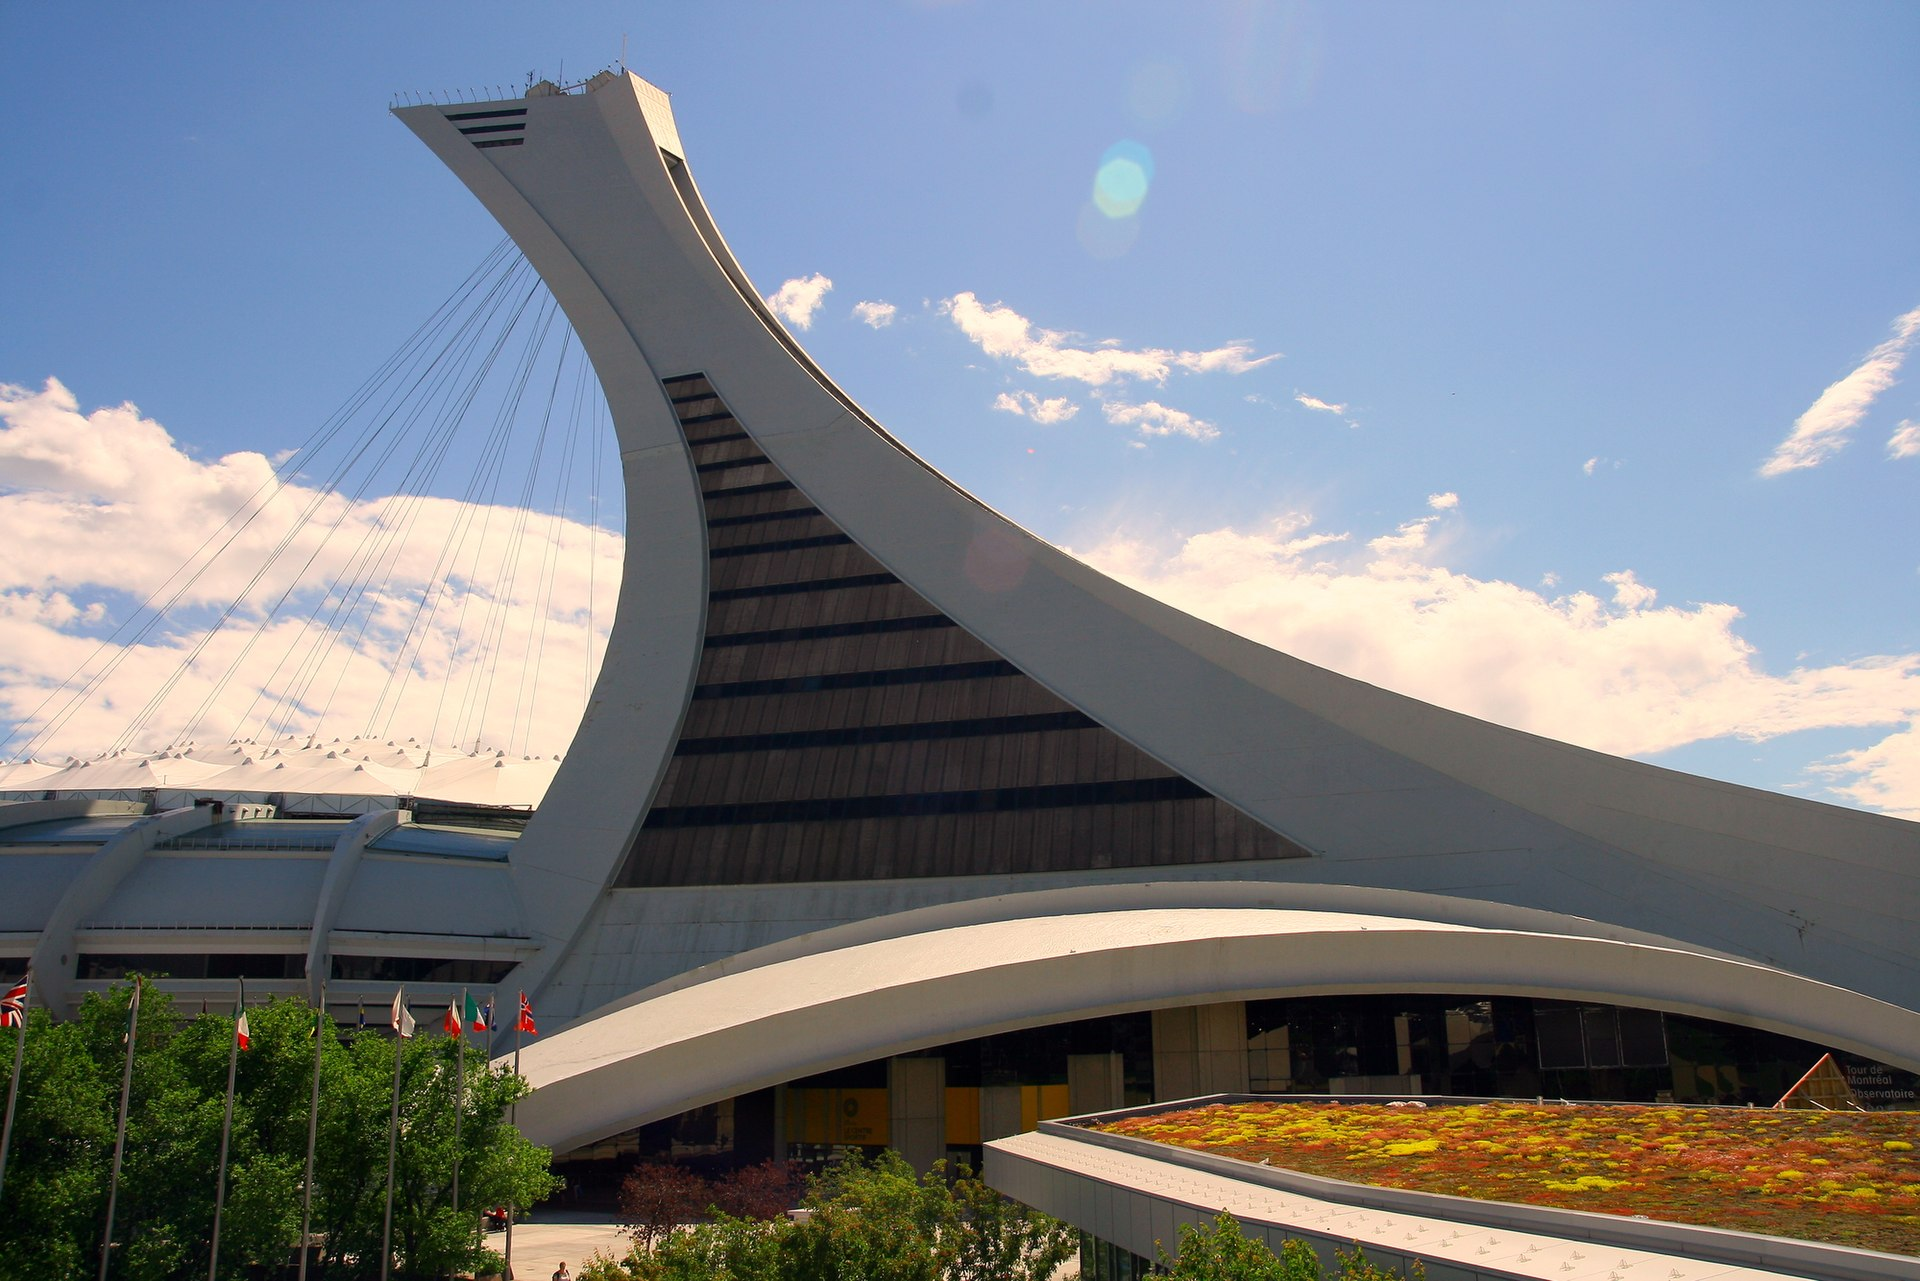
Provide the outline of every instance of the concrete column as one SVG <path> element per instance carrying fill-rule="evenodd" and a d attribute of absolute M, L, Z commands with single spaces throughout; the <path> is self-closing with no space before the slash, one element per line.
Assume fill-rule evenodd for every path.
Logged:
<path fill-rule="evenodd" d="M 980 1125 L 982 1142 L 987 1142 L 1019 1134 L 1023 1129 L 1021 1086 L 983 1086 L 980 1091 Z"/>
<path fill-rule="evenodd" d="M 1124 1106 L 1124 1057 L 1118 1053 L 1068 1055 L 1067 1068 L 1070 1111 L 1075 1115 L 1111 1110 Z"/>
<path fill-rule="evenodd" d="M 1166 1101 L 1218 1093 L 1243 1093 L 1249 1088 L 1244 1001 L 1212 1004 L 1152 1011 L 1155 1100 Z"/>
<path fill-rule="evenodd" d="M 946 1145 L 945 1096 L 945 1060 L 938 1057 L 896 1057 L 889 1061 L 890 1146 L 900 1153 L 915 1169 L 924 1172 L 945 1156 Z"/>

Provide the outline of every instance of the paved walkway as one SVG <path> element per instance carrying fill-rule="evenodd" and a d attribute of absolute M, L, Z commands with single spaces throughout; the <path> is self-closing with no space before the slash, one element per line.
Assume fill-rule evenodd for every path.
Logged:
<path fill-rule="evenodd" d="M 547 1281 L 563 1260 L 576 1276 L 583 1262 L 596 1251 L 622 1258 L 631 1243 L 619 1225 L 603 1214 L 536 1209 L 533 1221 L 516 1223 L 513 1232 L 513 1272 L 518 1281 Z M 488 1232 L 485 1243 L 490 1248 L 505 1253 L 505 1232 Z"/>

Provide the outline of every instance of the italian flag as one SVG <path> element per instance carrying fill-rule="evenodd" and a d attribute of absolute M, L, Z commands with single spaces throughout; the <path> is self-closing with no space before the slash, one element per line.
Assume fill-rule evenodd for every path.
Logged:
<path fill-rule="evenodd" d="M 239 1015 L 236 1025 L 236 1034 L 238 1049 L 243 1051 L 251 1049 L 250 1026 L 244 1009 Z"/>

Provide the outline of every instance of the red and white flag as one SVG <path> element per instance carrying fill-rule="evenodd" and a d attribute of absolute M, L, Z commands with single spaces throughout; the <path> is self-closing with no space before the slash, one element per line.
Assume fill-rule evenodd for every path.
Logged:
<path fill-rule="evenodd" d="M 516 1031 L 526 1035 L 538 1035 L 530 1004 L 524 992 L 520 992 L 519 997 L 519 1012 L 516 1024 Z"/>
<path fill-rule="evenodd" d="M 449 1037 L 459 1037 L 463 1031 L 461 1017 L 456 1003 L 450 1002 L 443 1019 L 443 1029 Z"/>
<path fill-rule="evenodd" d="M 10 988 L 0 1000 L 0 1028 L 20 1028 L 24 1026 L 25 1009 L 28 996 L 28 983 L 24 980 Z"/>
<path fill-rule="evenodd" d="M 242 1051 L 250 1050 L 251 1046 L 250 1028 L 247 1016 L 243 1009 L 239 1015 L 236 1025 L 236 1033 L 238 1049 Z"/>
<path fill-rule="evenodd" d="M 396 991 L 391 1012 L 391 1026 L 397 1033 L 400 1038 L 411 1038 L 415 1033 L 416 1022 L 404 1002 L 404 988 Z"/>

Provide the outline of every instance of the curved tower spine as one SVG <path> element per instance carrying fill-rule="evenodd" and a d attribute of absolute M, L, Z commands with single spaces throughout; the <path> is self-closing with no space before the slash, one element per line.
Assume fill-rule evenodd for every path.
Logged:
<path fill-rule="evenodd" d="M 665 94 L 634 76 L 603 74 L 578 92 L 396 112 L 504 226 L 555 293 L 597 369 L 616 427 L 628 500 L 626 573 L 602 671 L 572 750 L 514 857 L 513 874 L 542 955 L 522 968 L 521 985 L 553 994 L 564 1016 L 645 985 L 568 994 L 562 975 L 612 895 L 732 887 L 740 892 L 795 886 L 839 901 L 816 924 L 854 921 L 892 909 L 863 894 L 872 883 L 939 882 L 933 901 L 980 899 L 1018 888 L 1208 879 L 1259 882 L 1275 897 L 1333 891 L 1399 915 L 1521 911 L 1548 933 L 1604 932 L 1855 992 L 1896 1017 L 1872 1046 L 1890 1060 L 1919 1062 L 1920 826 L 1665 771 L 1492 725 L 1344 678 L 1198 621 L 1095 573 L 971 498 L 888 434 L 818 369 L 764 305 L 723 242 L 694 185 Z M 1731 1016 L 1793 1027 L 1786 1010 L 1731 1010 Z"/>

